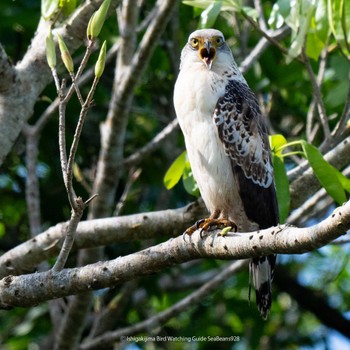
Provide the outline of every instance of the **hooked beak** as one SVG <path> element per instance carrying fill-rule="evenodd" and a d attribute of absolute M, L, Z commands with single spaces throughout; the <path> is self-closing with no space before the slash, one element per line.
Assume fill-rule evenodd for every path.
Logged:
<path fill-rule="evenodd" d="M 199 50 L 199 55 L 201 60 L 205 63 L 206 67 L 210 70 L 215 59 L 216 55 L 216 50 L 215 48 L 211 46 L 211 42 L 207 39 Z"/>

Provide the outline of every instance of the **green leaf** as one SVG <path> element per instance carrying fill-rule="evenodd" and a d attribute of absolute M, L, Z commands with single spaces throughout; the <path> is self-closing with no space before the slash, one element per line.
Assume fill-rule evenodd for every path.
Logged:
<path fill-rule="evenodd" d="M 222 1 L 213 1 L 211 5 L 206 8 L 201 14 L 200 24 L 200 28 L 212 28 L 221 10 Z"/>
<path fill-rule="evenodd" d="M 313 170 L 315 175 L 318 179 L 327 192 L 338 204 L 343 204 L 346 200 L 346 195 L 340 179 L 339 171 L 332 166 L 325 160 L 320 152 L 317 148 L 310 144 L 305 141 L 301 141 L 301 145 L 308 160 Z"/>
<path fill-rule="evenodd" d="M 350 193 L 350 179 L 348 178 L 340 172 L 338 170 L 337 172 L 337 176 L 343 188 L 349 193 Z"/>
<path fill-rule="evenodd" d="M 212 5 L 213 1 L 214 0 L 186 0 L 182 1 L 183 4 L 194 7 L 205 9 Z"/>
<path fill-rule="evenodd" d="M 5 228 L 5 227 L 4 223 L 0 222 L 0 238 L 4 236 L 6 231 Z"/>
<path fill-rule="evenodd" d="M 163 180 L 165 186 L 168 190 L 172 188 L 178 183 L 181 178 L 183 174 L 185 169 L 187 156 L 187 152 L 185 151 L 179 155 L 172 164 L 166 173 Z"/>
<path fill-rule="evenodd" d="M 349 55 L 348 47 L 348 43 L 345 41 L 349 38 L 350 32 L 350 28 L 348 24 L 350 20 L 350 2 L 347 0 L 327 0 L 328 17 L 329 25 L 333 35 L 338 43 L 346 54 Z"/>
<path fill-rule="evenodd" d="M 275 183 L 278 203 L 280 219 L 281 224 L 285 223 L 289 213 L 290 207 L 290 198 L 289 183 L 286 171 L 282 157 L 277 156 L 273 156 L 273 163 L 275 178 Z"/>
<path fill-rule="evenodd" d="M 77 0 L 61 0 L 60 2 L 60 6 L 62 9 L 64 15 L 67 16 L 68 16 L 73 13 L 77 6 Z"/>
<path fill-rule="evenodd" d="M 311 31 L 307 34 L 306 47 L 306 52 L 307 56 L 317 61 L 322 51 L 325 46 L 325 43 L 320 40 L 316 32 Z"/>
<path fill-rule="evenodd" d="M 303 46 L 305 42 L 306 37 L 310 24 L 311 19 L 315 11 L 315 5 L 312 3 L 307 1 L 303 1 L 299 3 L 297 2 L 295 7 L 292 12 L 293 16 L 292 15 L 287 22 L 291 27 L 294 32 L 292 35 L 292 41 L 289 51 L 288 49 L 288 54 L 290 58 L 294 58 L 298 56 L 301 52 Z"/>

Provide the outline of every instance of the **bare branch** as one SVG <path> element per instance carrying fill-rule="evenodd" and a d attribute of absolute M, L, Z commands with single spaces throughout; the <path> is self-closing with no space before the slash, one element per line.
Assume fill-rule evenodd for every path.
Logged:
<path fill-rule="evenodd" d="M 83 221 L 79 223 L 73 250 L 97 247 L 119 242 L 128 242 L 153 238 L 170 237 L 175 236 L 184 231 L 186 227 L 191 226 L 197 218 L 206 214 L 206 210 L 202 201 L 199 203 L 193 203 L 178 209 L 129 215 L 125 216 Z M 56 256 L 59 252 L 67 229 L 68 222 L 55 225 L 34 238 L 15 247 L 0 256 L 0 277 L 4 277 L 10 274 L 15 275 L 31 272 L 37 265 L 43 261 Z"/>
<path fill-rule="evenodd" d="M 61 271 L 64 267 L 67 260 L 75 239 L 76 233 L 77 228 L 83 214 L 85 206 L 81 198 L 79 196 L 75 201 L 75 207 L 72 211 L 71 217 L 67 226 L 67 230 L 66 230 L 64 242 L 59 255 L 52 269 L 55 272 Z"/>
<path fill-rule="evenodd" d="M 317 99 L 314 93 L 314 96 L 309 108 L 308 115 L 307 113 L 306 132 L 308 142 L 312 143 L 316 135 L 316 133 L 318 129 L 318 123 L 314 128 L 313 125 L 313 121 L 315 112 L 315 108 L 317 104 Z M 319 70 L 317 76 L 316 82 L 317 86 L 321 86 L 326 68 L 327 56 L 328 51 L 328 47 L 326 47 L 322 52 L 320 58 Z"/>
<path fill-rule="evenodd" d="M 262 37 L 257 44 L 256 44 L 254 48 L 245 59 L 241 62 L 240 67 L 241 72 L 244 73 L 252 66 L 268 47 L 270 46 L 271 42 L 267 39 L 264 37 Z M 283 27 L 270 33 L 269 32 L 270 37 L 274 39 L 275 40 L 281 40 L 290 33 L 290 29 L 287 25 Z"/>
<path fill-rule="evenodd" d="M 27 171 L 26 184 L 26 200 L 31 236 L 33 237 L 41 232 L 41 219 L 40 202 L 39 183 L 37 171 L 38 151 L 39 153 L 38 146 L 39 138 L 33 127 L 26 125 L 24 128 L 24 132 L 26 139 L 26 167 Z"/>
<path fill-rule="evenodd" d="M 261 29 L 256 21 L 249 16 L 243 11 L 241 13 L 244 18 L 250 23 L 255 30 L 256 30 L 272 44 L 278 48 L 281 52 L 288 56 L 288 49 L 279 43 L 275 38 L 271 37 L 269 33 Z M 303 57 L 299 55 L 295 59 L 299 62 L 304 64 L 305 63 Z"/>
<path fill-rule="evenodd" d="M 261 231 L 246 233 L 230 233 L 225 236 L 212 234 L 202 239 L 198 230 L 186 241 L 180 236 L 139 252 L 109 261 L 96 263 L 79 268 L 66 269 L 56 273 L 52 271 L 19 276 L 7 276 L 0 281 L 0 308 L 7 308 L 18 306 L 28 306 L 35 305 L 46 300 L 98 289 L 110 287 L 138 277 L 156 273 L 167 267 L 199 258 L 231 259 L 245 259 L 253 257 L 264 256 L 275 253 L 298 254 L 313 250 L 322 247 L 345 233 L 350 227 L 350 200 L 342 206 L 338 208 L 327 218 L 314 226 L 306 228 L 298 228 L 287 226 L 274 227 Z"/>
<path fill-rule="evenodd" d="M 178 122 L 177 118 L 171 122 L 160 132 L 147 144 L 141 148 L 136 152 L 127 158 L 123 160 L 123 165 L 129 167 L 129 166 L 138 164 L 142 159 L 144 157 L 154 151 L 161 143 L 164 140 L 173 132 L 178 128 Z"/>
<path fill-rule="evenodd" d="M 320 88 L 320 85 L 317 80 L 311 66 L 310 61 L 306 54 L 305 55 L 305 50 L 303 50 L 303 58 L 306 69 L 313 89 L 313 93 L 314 99 L 316 102 L 317 107 L 320 121 L 322 125 L 324 134 L 325 136 L 325 141 L 329 139 L 330 135 L 330 130 L 328 122 L 328 118 L 326 112 L 325 106 L 324 105 Z"/>
<path fill-rule="evenodd" d="M 258 18 L 259 26 L 263 31 L 267 32 L 268 30 L 264 14 L 264 11 L 262 5 L 261 0 L 254 0 L 254 6 L 258 13 Z"/>

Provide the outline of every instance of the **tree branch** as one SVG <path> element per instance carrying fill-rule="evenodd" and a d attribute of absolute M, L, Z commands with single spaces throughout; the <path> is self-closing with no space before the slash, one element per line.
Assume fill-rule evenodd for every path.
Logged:
<path fill-rule="evenodd" d="M 326 219 L 310 228 L 298 228 L 287 226 L 273 227 L 266 230 L 248 233 L 230 233 L 224 236 L 210 234 L 202 240 L 198 230 L 185 241 L 181 236 L 141 251 L 109 261 L 96 263 L 79 268 L 65 269 L 57 273 L 52 271 L 19 276 L 7 276 L 0 281 L 0 308 L 10 308 L 14 306 L 31 306 L 47 300 L 97 289 L 111 287 L 138 277 L 156 273 L 167 267 L 199 258 L 231 259 L 244 259 L 277 253 L 292 254 L 299 254 L 322 247 L 345 233 L 350 227 L 350 201 L 339 207 Z"/>
<path fill-rule="evenodd" d="M 153 238 L 169 237 L 177 235 L 185 230 L 186 227 L 192 225 L 195 220 L 207 212 L 202 201 L 199 203 L 193 203 L 178 209 L 136 214 L 124 216 L 84 221 L 79 223 L 73 250 L 106 245 L 119 242 L 128 242 Z M 0 256 L 0 277 L 4 277 L 10 274 L 15 275 L 31 272 L 40 262 L 56 256 L 59 252 L 67 229 L 68 222 L 55 225 L 32 239 L 19 245 Z"/>

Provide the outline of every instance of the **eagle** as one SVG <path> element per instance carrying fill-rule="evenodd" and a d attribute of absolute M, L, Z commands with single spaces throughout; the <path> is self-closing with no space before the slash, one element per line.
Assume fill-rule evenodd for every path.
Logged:
<path fill-rule="evenodd" d="M 191 33 L 181 55 L 180 71 L 174 88 L 174 106 L 179 123 L 184 136 L 187 153 L 193 175 L 197 183 L 204 202 L 210 214 L 208 218 L 200 220 L 185 231 L 189 235 L 201 227 L 201 232 L 220 227 L 233 227 L 239 232 L 250 232 L 278 225 L 279 217 L 271 153 L 268 138 L 268 133 L 257 98 L 248 85 L 237 65 L 221 31 L 214 29 L 201 29 Z M 276 260 L 276 254 L 251 259 L 249 265 L 250 274 L 255 290 L 257 307 L 262 317 L 266 319 L 270 312 L 272 296 L 271 288 Z"/>

